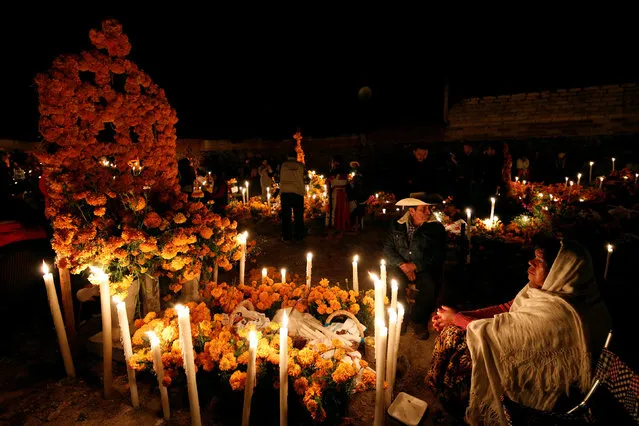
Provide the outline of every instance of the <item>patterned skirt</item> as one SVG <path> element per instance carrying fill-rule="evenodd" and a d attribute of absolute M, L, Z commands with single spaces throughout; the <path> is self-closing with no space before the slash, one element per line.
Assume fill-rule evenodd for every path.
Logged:
<path fill-rule="evenodd" d="M 426 377 L 426 384 L 433 389 L 444 406 L 451 414 L 455 413 L 463 415 L 468 404 L 471 379 L 472 362 L 469 350 L 466 343 L 466 331 L 456 326 L 449 326 L 442 331 L 436 339 L 430 369 Z"/>

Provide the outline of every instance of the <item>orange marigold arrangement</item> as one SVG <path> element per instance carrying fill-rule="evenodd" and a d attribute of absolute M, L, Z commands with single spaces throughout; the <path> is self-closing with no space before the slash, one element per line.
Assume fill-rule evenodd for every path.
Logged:
<path fill-rule="evenodd" d="M 41 154 L 47 197 L 46 215 L 52 222 L 54 232 L 52 245 L 57 254 L 60 267 L 67 267 L 76 274 L 93 265 L 101 265 L 110 275 L 112 293 L 124 295 L 133 278 L 143 273 L 164 274 L 173 279 L 177 289 L 182 282 L 199 277 L 202 267 L 216 263 L 224 269 L 231 269 L 230 259 L 237 249 L 235 223 L 210 212 L 202 203 L 189 201 L 180 191 L 176 159 L 176 111 L 172 109 L 163 90 L 133 62 L 126 58 L 132 46 L 116 20 L 103 21 L 101 30 L 91 30 L 89 35 L 95 49 L 76 55 L 60 55 L 47 72 L 38 75 L 35 80 L 39 95 L 40 131 L 47 146 L 47 154 Z"/>

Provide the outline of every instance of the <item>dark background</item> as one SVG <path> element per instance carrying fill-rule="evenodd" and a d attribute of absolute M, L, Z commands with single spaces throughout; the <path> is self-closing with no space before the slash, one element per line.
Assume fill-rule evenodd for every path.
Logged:
<path fill-rule="evenodd" d="M 412 10 L 391 10 L 374 18 L 359 12 L 350 15 L 340 10 L 296 11 L 254 10 L 250 5 L 233 12 L 177 2 L 163 6 L 155 2 L 143 10 L 116 8 L 109 3 L 73 8 L 32 5 L 4 13 L 0 34 L 3 46 L 0 70 L 0 138 L 37 141 L 37 94 L 32 80 L 37 73 L 47 70 L 55 56 L 90 48 L 88 30 L 99 27 L 102 18 L 118 18 L 134 47 L 130 56 L 165 90 L 179 117 L 178 138 L 289 138 L 298 126 L 305 135 L 318 137 L 361 132 L 383 127 L 441 124 L 445 78 L 450 81 L 451 104 L 464 97 L 503 94 L 537 90 L 639 81 L 639 68 L 635 58 L 637 36 L 632 34 L 632 27 L 620 21 L 624 11 L 618 11 L 615 21 L 554 18 L 554 13 L 525 23 L 526 11 L 491 22 L 482 19 L 462 20 L 457 14 Z M 370 87 L 373 95 L 367 100 L 357 96 L 362 86 Z"/>

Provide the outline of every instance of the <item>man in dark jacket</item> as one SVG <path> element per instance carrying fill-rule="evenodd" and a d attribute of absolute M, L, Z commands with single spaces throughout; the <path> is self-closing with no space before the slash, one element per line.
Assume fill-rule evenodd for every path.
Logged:
<path fill-rule="evenodd" d="M 398 297 L 405 303 L 406 290 L 410 284 L 414 284 L 417 290 L 415 302 L 410 311 L 410 315 L 413 322 L 415 331 L 421 339 L 428 339 L 428 325 L 430 314 L 434 311 L 437 294 L 441 283 L 446 246 L 446 232 L 444 227 L 432 213 L 433 206 L 437 204 L 441 198 L 436 196 L 419 196 L 419 198 L 409 198 L 398 201 L 397 205 L 409 208 L 407 213 L 400 219 L 392 222 L 389 234 L 384 245 L 384 254 L 388 267 L 388 278 L 397 280 L 399 285 Z"/>

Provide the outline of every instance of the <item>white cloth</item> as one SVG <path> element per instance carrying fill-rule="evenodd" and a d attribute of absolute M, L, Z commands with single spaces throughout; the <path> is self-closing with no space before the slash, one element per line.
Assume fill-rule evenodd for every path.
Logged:
<path fill-rule="evenodd" d="M 575 385 L 584 392 L 589 387 L 591 378 L 591 360 L 588 348 L 588 327 L 592 327 L 592 344 L 599 344 L 600 331 L 595 332 L 594 328 L 604 328 L 610 325 L 605 305 L 601 302 L 592 271 L 592 262 L 587 251 L 575 242 L 563 241 L 562 246 L 541 289 L 536 289 L 528 285 L 517 295 L 509 312 L 491 318 L 471 322 L 467 329 L 467 343 L 472 357 L 472 372 L 469 408 L 466 413 L 466 419 L 471 425 L 482 424 L 506 424 L 499 397 L 503 393 L 513 400 L 540 410 L 551 410 L 560 396 L 567 393 L 570 386 Z M 598 321 L 602 327 L 593 327 Z"/>

